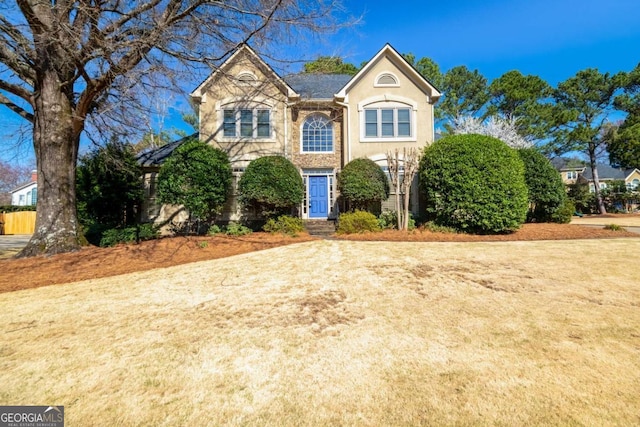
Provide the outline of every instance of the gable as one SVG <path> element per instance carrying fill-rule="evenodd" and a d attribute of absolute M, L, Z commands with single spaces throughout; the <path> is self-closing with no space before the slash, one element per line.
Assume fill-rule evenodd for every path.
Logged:
<path fill-rule="evenodd" d="M 225 88 L 230 89 L 241 89 L 248 94 L 260 91 L 265 91 L 265 86 L 271 86 L 284 95 L 290 97 L 297 97 L 296 92 L 267 64 L 247 45 L 243 45 L 233 54 L 217 69 L 194 90 L 190 95 L 196 102 L 205 102 L 207 93 L 214 87 L 223 83 Z"/>
<path fill-rule="evenodd" d="M 350 93 L 357 91 L 363 93 L 369 92 L 373 93 L 380 92 L 373 89 L 399 88 L 398 93 L 411 94 L 421 93 L 429 103 L 434 104 L 441 95 L 439 91 L 398 53 L 391 45 L 387 44 L 335 95 L 340 99 L 347 99 Z"/>

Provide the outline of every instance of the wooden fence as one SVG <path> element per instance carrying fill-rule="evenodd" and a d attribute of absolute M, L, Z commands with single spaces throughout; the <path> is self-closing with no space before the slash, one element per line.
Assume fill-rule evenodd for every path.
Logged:
<path fill-rule="evenodd" d="M 0 234 L 33 234 L 35 229 L 36 211 L 20 211 L 22 212 L 0 213 Z"/>

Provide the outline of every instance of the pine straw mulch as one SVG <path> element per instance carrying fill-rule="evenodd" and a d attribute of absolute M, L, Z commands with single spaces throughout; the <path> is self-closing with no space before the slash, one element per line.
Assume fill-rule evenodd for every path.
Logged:
<path fill-rule="evenodd" d="M 285 245 L 318 239 L 305 233 L 295 237 L 262 233 L 254 233 L 243 237 L 216 236 L 163 238 L 138 244 L 119 245 L 111 248 L 85 247 L 76 252 L 46 257 L 37 257 L 25 259 L 0 259 L 0 293 L 96 278 L 106 277 L 200 261 L 216 259 Z M 635 237 L 639 235 L 626 231 L 612 231 L 601 228 L 564 224 L 525 224 L 519 231 L 504 235 L 475 235 L 448 233 L 436 233 L 424 230 L 409 232 L 388 231 L 336 237 L 340 239 L 368 241 L 454 242 L 517 241 L 542 240 L 587 239 Z"/>

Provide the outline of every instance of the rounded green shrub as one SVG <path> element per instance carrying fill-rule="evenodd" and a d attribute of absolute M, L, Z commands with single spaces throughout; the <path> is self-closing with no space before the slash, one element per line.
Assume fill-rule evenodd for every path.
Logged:
<path fill-rule="evenodd" d="M 339 234 L 350 234 L 368 232 L 374 232 L 381 231 L 377 217 L 371 213 L 365 211 L 355 210 L 357 211 L 344 213 L 339 216 L 337 232 Z"/>
<path fill-rule="evenodd" d="M 303 220 L 300 218 L 287 215 L 281 215 L 276 219 L 270 218 L 263 227 L 263 231 L 271 233 L 279 233 L 294 236 L 301 232 L 305 231 Z"/>
<path fill-rule="evenodd" d="M 240 179 L 238 186 L 238 200 L 244 207 L 253 208 L 258 212 L 265 216 L 290 213 L 291 209 L 301 204 L 304 196 L 304 186 L 302 178 L 295 166 L 288 160 L 281 156 L 265 156 L 252 161 L 249 165 Z"/>
<path fill-rule="evenodd" d="M 389 197 L 389 184 L 385 173 L 376 163 L 369 159 L 365 158 L 359 158 L 351 161 L 343 168 L 338 179 L 338 188 L 341 194 L 351 205 L 354 210 L 365 210 L 369 209 L 371 204 L 385 200 Z"/>
<path fill-rule="evenodd" d="M 559 212 L 567 202 L 567 195 L 565 187 L 560 175 L 548 159 L 535 148 L 524 148 L 517 151 L 524 164 L 525 170 L 525 181 L 528 188 L 529 210 L 527 216 L 527 221 L 532 222 L 565 222 L 566 216 Z"/>
<path fill-rule="evenodd" d="M 188 210 L 192 217 L 202 220 L 210 220 L 220 213 L 226 200 L 232 177 L 231 167 L 227 154 L 222 151 L 196 139 L 189 139 L 179 146 L 163 164 L 158 174 L 158 197 L 161 203 L 182 205 Z"/>
<path fill-rule="evenodd" d="M 420 179 L 427 203 L 427 215 L 439 225 L 452 227 L 466 232 L 489 233 L 509 232 L 518 229 L 525 220 L 528 208 L 528 195 L 524 175 L 524 166 L 516 151 L 498 139 L 487 136 L 472 134 L 446 136 L 425 149 L 420 166 Z"/>

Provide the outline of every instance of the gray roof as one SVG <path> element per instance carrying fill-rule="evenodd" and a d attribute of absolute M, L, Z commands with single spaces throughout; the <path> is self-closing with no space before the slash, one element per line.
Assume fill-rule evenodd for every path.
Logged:
<path fill-rule="evenodd" d="M 351 79 L 353 76 L 345 74 L 330 74 L 308 73 L 302 73 L 298 74 L 294 74 L 284 77 L 285 82 L 300 95 L 304 99 L 333 99 L 334 95 L 340 91 Z"/>
<path fill-rule="evenodd" d="M 552 165 L 558 170 L 580 170 L 585 168 L 584 164 L 577 164 L 575 159 L 569 159 L 562 157 L 555 157 L 551 159 Z"/>
<path fill-rule="evenodd" d="M 615 168 L 611 166 L 604 164 L 598 164 L 597 167 L 599 178 L 601 180 L 625 180 L 634 170 L 633 168 L 629 169 L 623 169 Z M 589 180 L 593 179 L 592 171 L 590 167 L 586 167 L 582 175 L 585 179 Z"/>
<path fill-rule="evenodd" d="M 137 161 L 141 166 L 146 167 L 161 166 L 168 157 L 172 154 L 175 149 L 189 139 L 197 139 L 200 134 L 197 133 L 171 142 L 158 148 L 148 151 L 142 153 L 137 156 Z"/>

